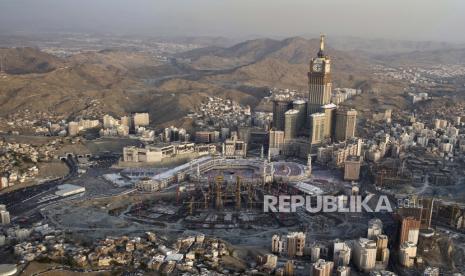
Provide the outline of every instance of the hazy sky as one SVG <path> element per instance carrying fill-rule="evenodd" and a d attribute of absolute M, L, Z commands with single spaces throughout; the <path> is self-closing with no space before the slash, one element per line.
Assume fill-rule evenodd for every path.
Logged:
<path fill-rule="evenodd" d="M 415 40 L 438 40 L 465 42 L 465 0 L 0 0 L 0 32 L 15 31 L 64 31 L 101 32 L 119 34 L 131 34 L 188 36 L 203 35 L 241 37 L 252 36 L 289 36 L 324 33 L 337 36 L 345 35 L 373 38 L 389 38 Z"/>

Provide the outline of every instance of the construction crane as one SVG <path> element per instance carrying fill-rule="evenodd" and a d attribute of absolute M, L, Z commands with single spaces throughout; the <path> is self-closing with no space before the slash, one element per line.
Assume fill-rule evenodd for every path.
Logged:
<path fill-rule="evenodd" d="M 236 182 L 235 198 L 235 202 L 236 210 L 240 210 L 241 206 L 241 178 L 238 176 L 237 175 Z"/>
<path fill-rule="evenodd" d="M 215 202 L 216 208 L 221 209 L 223 208 L 223 200 L 222 185 L 224 181 L 224 177 L 221 175 L 216 177 L 215 188 L 216 198 Z"/>

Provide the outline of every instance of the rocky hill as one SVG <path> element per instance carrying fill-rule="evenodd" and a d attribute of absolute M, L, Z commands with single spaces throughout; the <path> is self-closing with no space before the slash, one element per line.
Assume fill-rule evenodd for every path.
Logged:
<path fill-rule="evenodd" d="M 207 81 L 225 82 L 234 84 L 239 82 L 252 86 L 270 86 L 303 88 L 307 86 L 307 80 L 308 65 L 311 58 L 316 56 L 319 46 L 319 39 L 308 40 L 298 37 L 281 40 L 262 39 L 247 41 L 228 48 L 215 48 L 210 51 L 206 49 L 199 49 L 183 54 L 182 58 L 189 58 L 191 61 L 190 65 L 196 70 L 224 70 L 206 78 Z M 331 56 L 333 65 L 333 75 L 336 85 L 353 86 L 362 81 L 368 79 L 370 60 L 362 56 L 354 55 L 327 47 L 327 54 Z"/>
<path fill-rule="evenodd" d="M 0 48 L 0 62 L 2 65 L 2 70 L 9 74 L 18 74 L 41 73 L 46 73 L 55 70 L 63 61 L 56 57 L 43 52 L 35 48 L 25 47 L 27 48 Z"/>
<path fill-rule="evenodd" d="M 176 123 L 197 106 L 205 97 L 214 95 L 232 99 L 241 103 L 256 106 L 267 93 L 267 87 L 307 89 L 307 76 L 309 60 L 316 55 L 320 42 L 316 39 L 308 40 L 296 37 L 283 40 L 261 39 L 248 41 L 229 47 L 209 47 L 182 53 L 167 62 L 159 61 L 149 54 L 116 50 L 83 53 L 62 60 L 34 49 L 7 49 L 6 60 L 16 60 L 16 73 L 0 77 L 0 116 L 5 116 L 21 112 L 26 109 L 30 112 L 47 112 L 61 115 L 65 118 L 95 113 L 88 111 L 94 109 L 118 115 L 139 111 L 150 112 L 152 120 L 156 125 Z M 364 57 L 333 49 L 329 46 L 326 53 L 332 57 L 334 86 L 358 87 L 362 85 L 367 88 L 371 85 L 369 67 L 371 60 Z M 89 103 L 98 102 L 97 107 Z"/>

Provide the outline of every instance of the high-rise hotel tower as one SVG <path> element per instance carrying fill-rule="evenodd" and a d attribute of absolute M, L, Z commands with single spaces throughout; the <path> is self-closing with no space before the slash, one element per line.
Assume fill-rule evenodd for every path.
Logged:
<path fill-rule="evenodd" d="M 331 91 L 332 87 L 331 76 L 331 71 L 330 67 L 331 61 L 329 57 L 325 55 L 324 50 L 324 42 L 325 36 L 321 34 L 320 41 L 320 49 L 318 53 L 316 58 L 313 58 L 310 62 L 310 66 L 308 74 L 309 84 L 308 109 L 308 118 L 311 114 L 321 112 L 321 107 L 330 103 L 331 99 Z"/>

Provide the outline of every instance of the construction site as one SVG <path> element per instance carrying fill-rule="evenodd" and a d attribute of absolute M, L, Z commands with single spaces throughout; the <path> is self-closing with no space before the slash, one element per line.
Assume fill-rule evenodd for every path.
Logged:
<path fill-rule="evenodd" d="M 323 174 L 311 175 L 311 167 L 298 163 L 286 161 L 276 162 L 267 162 L 266 160 L 250 159 L 233 160 L 224 159 L 208 162 L 208 166 L 204 163 L 192 167 L 186 181 L 179 183 L 176 189 L 173 189 L 171 198 L 155 202 L 149 201 L 132 206 L 126 217 L 136 221 L 154 224 L 174 222 L 175 221 L 187 229 L 242 229 L 265 228 L 269 229 L 293 226 L 299 224 L 299 219 L 295 213 L 288 214 L 263 212 L 264 195 L 312 195 L 329 194 L 337 192 L 341 185 L 337 183 L 333 183 Z"/>

